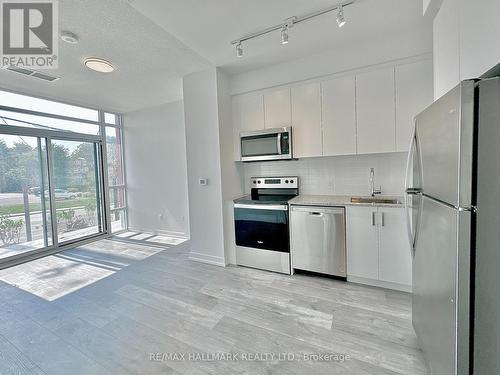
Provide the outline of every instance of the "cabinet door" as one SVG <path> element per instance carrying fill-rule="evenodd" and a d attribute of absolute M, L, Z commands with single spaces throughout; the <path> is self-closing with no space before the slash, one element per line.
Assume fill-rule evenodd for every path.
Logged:
<path fill-rule="evenodd" d="M 291 122 L 291 112 L 290 93 L 290 89 L 288 88 L 266 93 L 264 95 L 265 125 L 266 128 L 273 128 L 290 126 Z"/>
<path fill-rule="evenodd" d="M 439 10 L 434 19 L 433 26 L 433 54 L 434 76 L 434 100 L 436 100 L 460 83 L 461 68 L 460 63 L 460 46 L 461 32 L 459 22 L 461 11 L 459 1 L 443 1 Z M 483 37 L 473 42 L 481 46 Z M 470 58 L 481 60 L 481 58 L 474 53 Z M 483 22 L 484 18 L 480 16 L 477 17 Z M 475 0 L 472 4 L 477 5 Z"/>
<path fill-rule="evenodd" d="M 241 157 L 240 130 L 241 132 L 241 113 L 240 102 L 241 96 L 233 96 L 232 99 L 231 111 L 232 113 L 233 140 L 234 152 L 234 161 L 240 161 Z"/>
<path fill-rule="evenodd" d="M 292 102 L 292 124 L 293 146 L 293 155 L 298 158 L 303 157 L 313 157 L 322 156 L 321 112 L 320 87 L 320 83 L 313 83 L 305 85 L 291 88 Z"/>
<path fill-rule="evenodd" d="M 355 101 L 355 76 L 349 76 L 328 81 L 322 82 L 322 112 L 323 134 L 323 155 L 327 156 L 332 155 L 356 154 L 356 124 Z"/>
<path fill-rule="evenodd" d="M 379 240 L 380 244 L 379 253 L 379 280 L 406 285 L 412 285 L 412 259 L 408 241 L 405 214 L 404 208 L 389 208 L 379 207 L 379 216 L 380 231 Z"/>
<path fill-rule="evenodd" d="M 240 123 L 240 131 L 248 131 L 259 130 L 264 129 L 264 112 L 263 93 L 248 93 L 240 96 L 239 101 Z"/>
<path fill-rule="evenodd" d="M 348 276 L 353 276 L 376 280 L 378 279 L 378 261 L 379 263 L 378 249 L 377 207 L 355 207 L 351 206 L 346 209 L 347 261 L 347 272 Z"/>
<path fill-rule="evenodd" d="M 395 72 L 396 94 L 396 151 L 401 152 L 406 152 L 409 148 L 410 140 L 413 129 L 413 118 L 433 102 L 433 88 L 432 59 L 419 62 L 397 66 Z"/>
<path fill-rule="evenodd" d="M 387 68 L 357 75 L 356 80 L 357 110 L 357 126 L 358 130 L 357 145 L 357 154 L 395 152 L 395 108 L 394 85 L 394 68 Z"/>

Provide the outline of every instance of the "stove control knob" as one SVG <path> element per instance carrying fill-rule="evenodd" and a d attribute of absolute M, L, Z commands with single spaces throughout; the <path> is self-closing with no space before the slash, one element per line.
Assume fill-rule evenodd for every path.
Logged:
<path fill-rule="evenodd" d="M 285 183 L 288 183 L 290 181 L 286 180 L 285 179 Z"/>
<path fill-rule="evenodd" d="M 256 182 L 259 184 L 262 182 L 259 180 Z"/>
<path fill-rule="evenodd" d="M 294 181 L 295 180 L 290 180 L 290 183 L 293 183 Z"/>
<path fill-rule="evenodd" d="M 256 184 L 257 181 L 255 180 L 253 180 L 253 184 Z"/>

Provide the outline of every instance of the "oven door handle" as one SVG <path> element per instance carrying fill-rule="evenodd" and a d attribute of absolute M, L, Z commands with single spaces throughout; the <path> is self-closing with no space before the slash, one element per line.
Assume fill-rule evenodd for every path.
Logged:
<path fill-rule="evenodd" d="M 252 209 L 259 210 L 265 210 L 284 211 L 288 211 L 288 205 L 274 205 L 268 204 L 264 205 L 252 204 L 234 203 L 234 208 Z"/>

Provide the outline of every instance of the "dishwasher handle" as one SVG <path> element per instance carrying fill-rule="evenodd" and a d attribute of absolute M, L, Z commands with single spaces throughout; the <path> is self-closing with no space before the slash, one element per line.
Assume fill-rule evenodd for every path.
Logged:
<path fill-rule="evenodd" d="M 329 207 L 307 206 L 302 206 L 292 205 L 291 207 L 291 211 L 294 212 L 306 212 L 310 214 L 310 215 L 314 215 L 319 216 L 323 214 L 343 214 L 345 213 L 345 209 L 346 208 L 337 206 L 335 207 Z"/>

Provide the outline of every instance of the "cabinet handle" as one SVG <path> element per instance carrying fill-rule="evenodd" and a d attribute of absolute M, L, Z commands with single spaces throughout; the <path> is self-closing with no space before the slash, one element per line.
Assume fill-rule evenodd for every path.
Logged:
<path fill-rule="evenodd" d="M 372 212 L 372 226 L 375 226 L 376 225 L 376 221 L 375 217 L 376 213 L 374 212 Z"/>
<path fill-rule="evenodd" d="M 381 215 L 381 223 L 382 227 L 385 226 L 385 221 L 384 212 L 382 212 Z"/>

